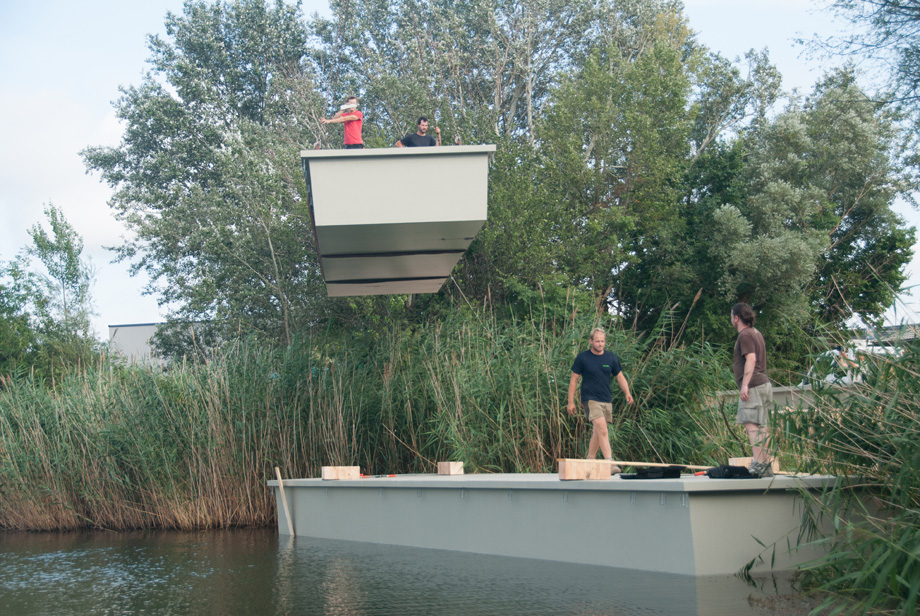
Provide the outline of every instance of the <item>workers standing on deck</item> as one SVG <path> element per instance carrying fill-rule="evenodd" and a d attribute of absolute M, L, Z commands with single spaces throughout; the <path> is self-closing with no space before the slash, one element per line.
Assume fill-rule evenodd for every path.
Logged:
<path fill-rule="evenodd" d="M 633 404 L 633 399 L 619 359 L 614 353 L 605 350 L 606 336 L 604 329 L 596 328 L 590 334 L 590 348 L 580 353 L 574 361 L 568 391 L 567 413 L 574 415 L 576 410 L 575 393 L 579 378 L 581 378 L 581 398 L 582 408 L 586 418 L 592 425 L 592 430 L 587 459 L 594 459 L 599 449 L 605 460 L 612 460 L 612 455 L 608 431 L 608 424 L 612 423 L 612 403 L 611 380 L 615 378 L 626 399 L 627 404 Z M 618 473 L 622 470 L 614 465 L 612 473 Z"/>
<path fill-rule="evenodd" d="M 760 477 L 774 476 L 768 450 L 770 438 L 769 431 L 769 413 L 773 403 L 772 386 L 766 373 L 767 364 L 764 337 L 754 326 L 756 316 L 751 306 L 745 303 L 736 303 L 731 310 L 731 323 L 738 333 L 734 349 L 733 364 L 734 377 L 739 390 L 739 398 L 736 423 L 742 425 L 747 433 L 753 449 L 753 459 L 750 469 L 751 474 Z"/>
<path fill-rule="evenodd" d="M 395 143 L 395 147 L 417 147 L 440 146 L 441 142 L 440 128 L 435 126 L 434 131 L 437 137 L 432 137 L 427 134 L 429 125 L 429 121 L 427 117 L 423 116 L 417 120 L 417 132 L 408 134 L 404 137 Z"/>
<path fill-rule="evenodd" d="M 358 105 L 358 99 L 354 96 L 350 96 L 335 115 L 330 119 L 321 119 L 322 124 L 344 123 L 344 149 L 364 149 L 362 134 L 363 120 L 363 113 L 357 109 Z"/>

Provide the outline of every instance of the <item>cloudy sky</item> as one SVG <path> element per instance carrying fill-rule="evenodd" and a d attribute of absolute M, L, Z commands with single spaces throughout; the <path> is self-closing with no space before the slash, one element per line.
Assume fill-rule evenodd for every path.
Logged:
<path fill-rule="evenodd" d="M 107 338 L 109 325 L 162 321 L 165 315 L 154 297 L 141 295 L 145 280 L 129 276 L 126 263 L 111 263 L 112 253 L 104 247 L 117 245 L 125 232 L 106 206 L 110 192 L 97 177 L 86 174 L 78 152 L 90 145 L 116 145 L 122 132 L 112 106 L 120 85 L 139 84 L 147 64 L 146 34 L 162 33 L 166 11 L 182 12 L 182 0 L 149 0 L 139 3 L 110 0 L 36 0 L 29 3 L 0 0 L 0 177 L 0 261 L 9 261 L 28 241 L 27 228 L 44 221 L 43 209 L 48 202 L 58 206 L 85 241 L 85 250 L 97 272 L 93 295 L 98 314 L 93 321 L 98 337 Z M 702 43 L 730 58 L 743 55 L 746 50 L 768 48 L 773 62 L 780 68 L 786 89 L 796 88 L 807 93 L 830 61 L 805 59 L 792 39 L 837 33 L 846 26 L 819 9 L 826 2 L 801 0 L 684 0 L 689 21 Z M 898 307 L 897 319 L 920 320 L 918 299 L 906 297 Z M 326 0 L 304 0 L 304 13 L 329 13 Z M 920 214 L 904 204 L 897 208 L 914 226 L 920 226 Z M 920 256 L 909 267 L 912 285 L 920 285 Z"/>

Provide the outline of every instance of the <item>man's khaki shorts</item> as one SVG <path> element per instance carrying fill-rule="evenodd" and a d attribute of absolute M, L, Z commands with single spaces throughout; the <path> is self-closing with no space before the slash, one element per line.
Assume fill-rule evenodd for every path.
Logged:
<path fill-rule="evenodd" d="M 595 419 L 603 417 L 608 424 L 612 423 L 612 403 L 605 403 L 593 400 L 589 400 L 583 403 L 583 408 L 586 417 L 589 422 L 593 421 Z"/>
<path fill-rule="evenodd" d="M 770 382 L 755 387 L 749 388 L 749 397 L 748 401 L 744 401 L 739 398 L 736 421 L 736 424 L 752 423 L 764 426 L 769 424 L 769 413 L 773 407 L 773 403 L 772 386 Z"/>

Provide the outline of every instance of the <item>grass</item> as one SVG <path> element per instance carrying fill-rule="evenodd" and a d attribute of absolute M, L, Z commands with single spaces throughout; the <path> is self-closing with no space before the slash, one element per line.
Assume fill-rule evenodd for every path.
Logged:
<path fill-rule="evenodd" d="M 487 308 L 469 306 L 424 325 L 396 326 L 379 333 L 342 332 L 302 338 L 279 350 L 239 340 L 216 352 L 208 362 L 176 364 L 165 374 L 104 359 L 47 384 L 20 377 L 0 382 L 0 528 L 38 530 L 167 528 L 185 530 L 274 524 L 274 502 L 264 484 L 278 465 L 285 477 L 318 476 L 322 465 L 359 465 L 366 474 L 432 472 L 438 460 L 463 460 L 469 472 L 544 472 L 554 470 L 556 458 L 585 456 L 589 429 L 581 417 L 570 417 L 564 410 L 571 363 L 596 324 L 608 328 L 608 347 L 620 356 L 637 402 L 628 407 L 616 391 L 612 445 L 615 457 L 672 463 L 717 464 L 746 452 L 747 442 L 733 422 L 733 409 L 712 406 L 711 392 L 731 388 L 728 351 L 701 342 L 681 343 L 677 322 L 667 314 L 652 334 L 644 336 L 569 305 L 566 318 L 538 312 L 500 318 Z M 829 555 L 805 567 L 804 584 L 829 594 L 815 613 L 916 615 L 920 585 L 920 346 L 912 343 L 901 358 L 876 357 L 864 383 L 846 392 L 830 387 L 817 391 L 814 409 L 785 412 L 774 434 L 784 456 L 795 460 L 799 470 L 850 478 L 814 498 L 805 527 L 817 528 L 828 521 L 837 532 L 824 540 Z"/>
<path fill-rule="evenodd" d="M 706 425 L 722 429 L 705 402 L 705 394 L 726 384 L 728 359 L 703 343 L 682 347 L 675 339 L 673 322 L 664 320 L 654 335 L 644 337 L 573 309 L 566 319 L 533 315 L 499 318 L 489 309 L 468 307 L 424 326 L 392 327 L 379 336 L 357 336 L 351 332 L 303 338 L 280 350 L 238 340 L 203 363 L 177 364 L 164 374 L 102 360 L 55 382 L 54 388 L 24 379 L 6 380 L 0 392 L 0 528 L 30 530 L 164 528 L 184 530 L 272 524 L 275 506 L 265 485 L 277 464 L 285 477 L 318 476 L 322 465 L 359 465 L 365 473 L 433 472 L 438 460 L 463 460 L 469 472 L 552 472 L 559 457 L 583 457 L 589 433 L 583 419 L 564 412 L 570 368 L 576 353 L 586 348 L 588 333 L 597 324 L 608 327 L 608 347 L 620 355 L 637 402 L 628 409 L 619 394 L 615 400 L 614 453 L 624 458 L 702 464 L 715 462 L 727 444 L 704 432 Z"/>
<path fill-rule="evenodd" d="M 830 387 L 817 390 L 815 408 L 790 415 L 783 428 L 788 445 L 803 464 L 803 470 L 834 475 L 843 480 L 836 487 L 814 497 L 807 525 L 830 523 L 835 533 L 819 541 L 828 548 L 827 556 L 805 567 L 805 584 L 830 593 L 817 611 L 832 614 L 917 614 L 920 595 L 920 341 L 902 345 L 903 357 L 873 356 L 864 382 L 846 390 Z"/>

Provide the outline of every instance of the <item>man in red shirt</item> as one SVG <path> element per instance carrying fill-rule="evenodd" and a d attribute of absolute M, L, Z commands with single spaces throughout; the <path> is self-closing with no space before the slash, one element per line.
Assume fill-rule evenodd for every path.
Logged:
<path fill-rule="evenodd" d="M 322 124 L 344 123 L 344 149 L 363 149 L 364 147 L 362 136 L 363 114 L 357 109 L 358 101 L 357 97 L 351 96 L 341 108 L 331 119 L 322 119 Z"/>

